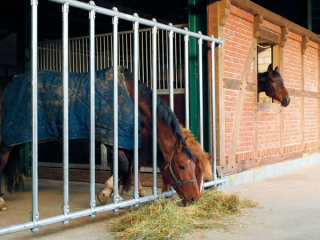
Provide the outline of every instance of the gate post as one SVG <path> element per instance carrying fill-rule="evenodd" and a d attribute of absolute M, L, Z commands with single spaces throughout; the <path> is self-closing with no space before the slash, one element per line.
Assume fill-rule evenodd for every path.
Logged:
<path fill-rule="evenodd" d="M 189 70 L 190 88 L 189 92 L 190 96 L 189 100 L 190 106 L 190 129 L 195 136 L 199 140 L 200 138 L 199 123 L 199 115 L 200 111 L 199 106 L 200 102 L 199 97 L 199 52 L 198 41 L 194 38 L 189 38 Z M 201 123 L 203 126 L 203 145 L 204 149 L 209 150 L 209 113 L 208 72 L 208 43 L 202 45 L 203 56 L 202 59 L 202 64 L 203 88 L 203 123 Z M 207 0 L 189 0 L 189 31 L 196 32 L 201 31 L 203 35 L 207 35 Z"/>

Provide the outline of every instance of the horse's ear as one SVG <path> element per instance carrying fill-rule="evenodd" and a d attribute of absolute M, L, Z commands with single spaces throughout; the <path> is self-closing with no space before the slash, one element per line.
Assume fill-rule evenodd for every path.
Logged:
<path fill-rule="evenodd" d="M 280 73 L 278 66 L 275 68 L 275 71 L 279 73 Z"/>
<path fill-rule="evenodd" d="M 272 65 L 273 64 L 269 64 L 267 71 L 268 73 L 272 73 L 273 70 Z"/>
<path fill-rule="evenodd" d="M 182 146 L 183 144 L 181 139 L 179 139 L 176 141 L 175 148 L 177 153 L 181 153 L 183 150 L 182 151 Z"/>

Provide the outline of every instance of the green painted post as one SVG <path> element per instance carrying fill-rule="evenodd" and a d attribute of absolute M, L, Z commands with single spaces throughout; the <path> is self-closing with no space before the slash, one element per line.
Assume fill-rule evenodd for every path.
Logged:
<path fill-rule="evenodd" d="M 190 97 L 190 129 L 195 136 L 199 141 L 199 77 L 198 54 L 198 40 L 194 38 L 190 37 L 189 40 L 189 61 Z M 207 0 L 189 0 L 189 30 L 195 32 L 201 31 L 202 35 L 207 35 L 207 26 L 208 22 L 207 15 Z M 204 147 L 208 152 L 209 148 L 209 99 L 208 76 L 208 58 L 207 54 L 208 50 L 208 45 L 206 41 L 203 41 L 203 50 L 202 48 L 203 56 L 203 101 L 204 133 L 203 140 L 204 138 Z"/>

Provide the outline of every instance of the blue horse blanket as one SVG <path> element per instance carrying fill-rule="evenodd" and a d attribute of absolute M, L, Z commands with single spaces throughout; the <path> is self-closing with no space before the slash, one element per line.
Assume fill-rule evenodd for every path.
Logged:
<path fill-rule="evenodd" d="M 17 76 L 12 80 L 5 90 L 3 98 L 2 117 L 1 130 L 2 140 L 7 147 L 24 143 L 31 142 L 32 138 L 31 89 L 31 73 L 28 72 Z M 38 70 L 38 140 L 44 140 L 62 137 L 63 123 L 63 100 L 62 73 L 58 72 L 43 70 Z M 90 126 L 90 77 L 89 73 L 69 73 L 69 139 L 74 139 L 89 138 Z M 109 68 L 95 72 L 96 81 L 95 85 L 95 139 L 107 145 L 113 145 L 113 126 L 114 122 L 113 115 L 113 68 Z M 119 67 L 118 76 L 118 104 L 119 108 L 118 113 L 119 118 L 118 127 L 118 140 L 119 148 L 130 150 L 134 149 L 134 106 L 126 87 L 123 71 L 123 67 Z M 141 129 L 142 119 L 139 114 L 139 148 L 141 145 Z"/>

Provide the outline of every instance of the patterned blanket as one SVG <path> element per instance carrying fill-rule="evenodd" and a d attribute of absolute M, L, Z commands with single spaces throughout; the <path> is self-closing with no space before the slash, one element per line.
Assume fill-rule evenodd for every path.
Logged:
<path fill-rule="evenodd" d="M 31 142 L 32 138 L 31 91 L 31 73 L 29 72 L 14 77 L 5 90 L 3 98 L 2 117 L 1 130 L 2 140 L 6 146 L 12 146 L 24 143 Z M 43 70 L 38 70 L 38 140 L 57 138 L 62 136 L 63 118 L 62 73 L 58 72 Z M 88 138 L 90 129 L 90 78 L 89 73 L 69 73 L 69 139 L 75 139 Z M 108 68 L 96 72 L 95 97 L 95 112 L 96 116 L 95 127 L 96 140 L 108 145 L 113 145 L 113 68 Z M 119 147 L 125 149 L 132 150 L 134 146 L 134 106 L 127 90 L 123 73 L 124 68 L 119 66 L 118 81 L 119 109 L 118 113 L 119 119 L 119 133 L 118 137 Z M 139 148 L 141 145 L 141 139 L 140 134 L 142 130 L 141 126 L 142 120 L 139 114 Z"/>

